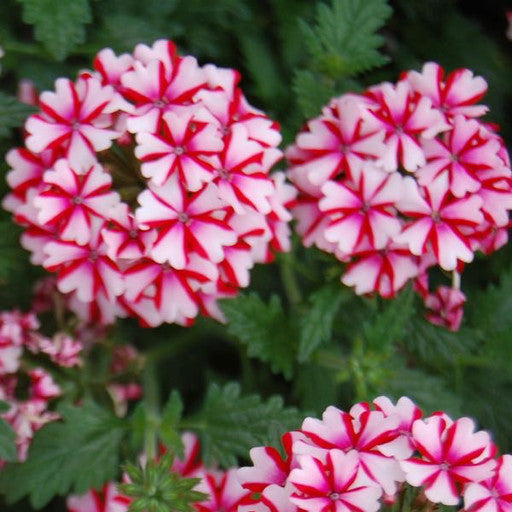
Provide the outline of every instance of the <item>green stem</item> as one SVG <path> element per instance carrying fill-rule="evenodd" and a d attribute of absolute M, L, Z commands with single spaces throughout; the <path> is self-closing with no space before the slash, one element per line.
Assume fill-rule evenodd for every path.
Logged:
<path fill-rule="evenodd" d="M 337 355 L 327 350 L 318 350 L 314 356 L 314 361 L 319 365 L 324 367 L 338 370 L 347 369 L 347 359 Z"/>
<path fill-rule="evenodd" d="M 363 338 L 357 337 L 354 341 L 354 345 L 352 357 L 350 359 L 350 366 L 354 381 L 357 399 L 363 401 L 367 399 L 368 395 L 368 389 L 363 369 L 361 365 L 361 361 L 364 356 Z"/>
<path fill-rule="evenodd" d="M 183 350 L 202 340 L 202 337 L 198 335 L 197 331 L 190 330 L 178 337 L 176 337 L 172 340 L 167 340 L 157 345 L 146 352 L 146 360 L 151 362 L 170 359 Z"/>
<path fill-rule="evenodd" d="M 281 256 L 280 268 L 281 278 L 285 291 L 287 297 L 292 307 L 296 307 L 302 303 L 302 295 L 296 276 L 293 266 L 293 258 L 292 253 L 283 253 Z"/>
<path fill-rule="evenodd" d="M 400 494 L 399 501 L 398 512 L 404 512 L 404 507 L 406 494 L 409 486 L 405 485 L 404 486 L 401 493 Z"/>
<path fill-rule="evenodd" d="M 145 367 L 142 378 L 144 393 L 147 420 L 146 424 L 145 439 L 145 451 L 148 461 L 154 460 L 157 452 L 158 429 L 160 420 L 159 407 L 159 396 L 157 368 L 154 359 L 147 358 Z"/>
<path fill-rule="evenodd" d="M 14 41 L 9 41 L 2 44 L 2 46 L 5 52 L 9 52 L 28 55 L 32 55 L 43 56 L 43 54 L 40 47 L 34 44 L 23 43 Z"/>

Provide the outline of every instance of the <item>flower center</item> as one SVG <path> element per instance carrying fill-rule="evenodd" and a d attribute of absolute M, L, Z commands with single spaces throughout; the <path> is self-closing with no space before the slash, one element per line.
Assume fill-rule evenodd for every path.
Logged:
<path fill-rule="evenodd" d="M 224 168 L 220 168 L 222 169 L 218 169 L 218 173 L 219 177 L 228 181 L 231 181 L 231 173 L 226 169 Z"/>
<path fill-rule="evenodd" d="M 182 146 L 176 146 L 174 149 L 174 154 L 178 156 L 182 155 L 186 150 L 186 148 Z"/>
<path fill-rule="evenodd" d="M 184 212 L 180 212 L 179 214 L 178 212 L 178 221 L 182 223 L 188 223 L 190 220 L 190 218 L 188 214 Z"/>
<path fill-rule="evenodd" d="M 158 108 L 162 108 L 168 105 L 168 102 L 166 98 L 161 98 L 163 99 L 155 100 L 154 102 L 154 106 Z"/>
<path fill-rule="evenodd" d="M 341 153 L 345 155 L 349 153 L 350 151 L 350 145 L 345 144 L 341 144 L 339 150 L 340 148 Z"/>
<path fill-rule="evenodd" d="M 73 204 L 78 205 L 84 204 L 83 203 L 83 198 L 80 196 L 74 196 L 72 200 Z"/>
<path fill-rule="evenodd" d="M 132 229 L 131 231 L 130 229 L 129 236 L 130 238 L 135 239 L 138 237 L 138 234 L 136 229 Z"/>
<path fill-rule="evenodd" d="M 329 496 L 330 499 L 334 501 L 335 501 L 341 498 L 341 497 L 340 493 L 334 492 L 332 492 Z"/>
<path fill-rule="evenodd" d="M 95 261 L 98 259 L 99 255 L 98 251 L 96 250 L 91 250 L 90 252 L 89 259 L 94 262 Z"/>
<path fill-rule="evenodd" d="M 440 213 L 436 211 L 432 212 L 431 216 L 435 223 L 439 223 L 441 220 Z"/>

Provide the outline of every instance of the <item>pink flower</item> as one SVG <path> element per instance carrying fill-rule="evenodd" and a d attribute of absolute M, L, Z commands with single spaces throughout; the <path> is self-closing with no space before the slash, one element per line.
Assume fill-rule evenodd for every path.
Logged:
<path fill-rule="evenodd" d="M 474 228 L 484 220 L 481 210 L 482 200 L 476 195 L 469 196 L 459 200 L 451 198 L 448 187 L 448 177 L 445 172 L 423 189 L 425 196 L 422 197 L 420 190 L 412 178 L 405 178 L 404 183 L 404 193 L 403 198 L 398 205 L 399 210 L 406 215 L 415 219 L 404 226 L 403 232 L 394 238 L 395 242 L 408 245 L 413 255 L 420 256 L 429 250 L 433 251 L 440 266 L 445 270 L 455 270 L 458 261 L 469 262 L 473 261 L 473 255 L 468 238 L 463 232 L 464 227 Z"/>
<path fill-rule="evenodd" d="M 58 273 L 58 289 L 63 293 L 76 292 L 79 299 L 87 304 L 97 298 L 99 293 L 104 293 L 110 302 L 114 302 L 116 297 L 123 293 L 124 287 L 122 276 L 115 262 L 110 259 L 107 254 L 107 247 L 101 237 L 102 223 L 96 223 L 92 226 L 90 242 L 86 245 L 82 246 L 73 242 L 61 241 L 53 241 L 46 244 L 44 249 L 47 256 L 44 262 L 45 268 Z"/>
<path fill-rule="evenodd" d="M 430 322 L 436 325 L 446 326 L 453 331 L 459 330 L 463 315 L 463 306 L 466 301 L 466 295 L 459 289 L 443 286 L 439 286 L 435 294 L 429 294 L 425 299 L 425 305 L 428 310 L 427 317 Z"/>
<path fill-rule="evenodd" d="M 51 360 L 60 366 L 65 367 L 81 366 L 82 362 L 80 355 L 83 348 L 81 343 L 64 333 L 57 333 L 51 338 L 42 338 L 38 344 L 39 350 L 49 356 Z"/>
<path fill-rule="evenodd" d="M 275 188 L 267 173 L 263 163 L 264 149 L 260 144 L 249 139 L 249 134 L 242 124 L 236 124 L 231 127 L 230 133 L 226 136 L 224 149 L 220 156 L 220 161 L 217 167 L 215 182 L 218 188 L 218 196 L 232 207 L 236 213 L 243 214 L 249 209 L 265 214 L 270 213 L 271 209 L 269 201 L 270 196 L 274 194 Z"/>
<path fill-rule="evenodd" d="M 403 475 L 396 460 L 383 454 L 380 449 L 380 445 L 387 444 L 398 436 L 397 428 L 399 423 L 398 417 L 394 416 L 385 417 L 382 412 L 365 410 L 361 412 L 356 410 L 346 413 L 332 406 L 326 409 L 322 416 L 322 420 L 307 418 L 303 422 L 301 430 L 310 439 L 306 441 L 298 440 L 294 445 L 294 452 L 298 454 L 310 454 L 317 458 L 322 458 L 331 448 L 338 448 L 346 452 L 354 450 L 359 460 L 359 477 L 369 485 L 379 485 L 386 494 L 394 494 L 396 490 L 396 482 L 403 481 Z"/>
<path fill-rule="evenodd" d="M 233 245 L 237 238 L 235 234 L 222 220 L 223 206 L 218 197 L 216 187 L 211 183 L 198 192 L 190 195 L 177 183 L 177 177 L 174 177 L 161 187 L 152 186 L 141 194 L 138 199 L 141 206 L 135 212 L 136 218 L 142 228 L 156 228 L 158 235 L 149 254 L 158 264 L 167 262 L 176 269 L 184 269 L 194 253 L 217 264 L 224 259 L 223 247 Z"/>
<path fill-rule="evenodd" d="M 32 189 L 39 190 L 42 184 L 43 176 L 44 172 L 52 167 L 57 158 L 58 153 L 52 150 L 43 152 L 39 154 L 35 154 L 24 148 L 16 148 L 9 151 L 6 156 L 6 161 L 12 169 L 6 176 L 7 184 L 13 189 L 12 193 L 18 202 L 22 204 L 28 200 L 28 192 Z M 12 202 L 4 203 L 4 208 L 14 211 L 17 209 L 9 207 Z"/>
<path fill-rule="evenodd" d="M 348 94 L 332 99 L 317 118 L 308 121 L 286 153 L 290 166 L 287 175 L 300 192 L 290 208 L 297 222 L 296 229 L 306 247 L 313 245 L 347 264 L 341 282 L 354 288 L 357 294 L 377 293 L 385 298 L 392 298 L 411 279 L 417 278 L 415 290 L 428 296 L 428 268 L 437 264 L 444 270 L 462 270 L 463 264 L 471 262 L 478 248 L 487 254 L 503 246 L 508 238 L 505 227 L 509 225 L 509 214 L 512 209 L 512 174 L 509 157 L 496 126 L 476 120 L 487 108 L 476 104 L 487 88 L 485 81 L 466 69 L 456 70 L 444 79 L 442 67 L 428 62 L 421 73 L 405 72 L 398 84 L 384 83 L 371 87 L 362 95 Z M 433 261 L 425 267 L 422 262 L 433 257 Z M 410 173 L 405 178 L 402 168 Z"/>
<path fill-rule="evenodd" d="M 323 197 L 318 204 L 321 210 L 330 216 L 329 226 L 325 230 L 325 236 L 328 241 L 337 244 L 339 249 L 342 253 L 353 254 L 360 243 L 367 242 L 374 249 L 383 249 L 392 238 L 400 232 L 401 224 L 396 215 L 394 205 L 400 200 L 402 180 L 399 174 L 389 174 L 369 166 L 362 166 L 358 177 L 353 185 L 349 183 L 347 185 L 331 181 L 326 182 L 322 188 Z"/>
<path fill-rule="evenodd" d="M 137 134 L 136 139 L 138 144 L 135 150 L 135 155 L 142 161 L 141 170 L 142 175 L 150 179 L 154 185 L 161 186 L 176 172 L 179 176 L 179 181 L 184 185 L 186 189 L 193 192 L 201 189 L 203 184 L 210 182 L 214 177 L 214 170 L 216 162 L 212 157 L 220 152 L 224 145 L 216 125 L 203 121 L 198 113 L 192 111 L 179 114 L 171 112 L 164 113 L 162 121 L 163 135 L 142 132 Z"/>
<path fill-rule="evenodd" d="M 407 397 L 401 397 L 394 405 L 388 397 L 384 396 L 380 396 L 373 400 L 373 403 L 377 409 L 383 412 L 386 417 L 393 416 L 399 417 L 398 436 L 390 442 L 380 445 L 379 450 L 387 456 L 391 456 L 399 460 L 406 459 L 412 456 L 415 449 L 415 443 L 412 437 L 412 426 L 416 420 L 421 418 L 423 414 L 420 408 L 416 405 Z"/>
<path fill-rule="evenodd" d="M 379 499 L 383 491 L 378 486 L 369 486 L 358 479 L 359 459 L 357 452 L 353 450 L 346 453 L 337 449 L 331 449 L 327 454 L 325 463 L 308 455 L 300 456 L 300 467 L 293 470 L 290 474 L 290 482 L 296 487 L 298 492 L 292 493 L 290 500 L 301 509 L 310 512 L 377 512 L 380 507 Z"/>
<path fill-rule="evenodd" d="M 71 167 L 80 170 L 88 170 L 96 161 L 95 152 L 108 149 L 118 133 L 108 128 L 110 121 L 108 115 L 114 111 L 111 105 L 114 94 L 113 88 L 109 86 L 102 86 L 95 77 L 79 78 L 75 84 L 68 79 L 60 78 L 55 82 L 56 92 L 42 92 L 39 102 L 42 112 L 28 117 L 25 127 L 29 135 L 26 140 L 26 144 L 29 150 L 36 153 L 49 149 L 64 147 Z"/>
<path fill-rule="evenodd" d="M 454 116 L 461 114 L 467 117 L 479 117 L 486 113 L 488 108 L 482 105 L 475 105 L 484 95 L 487 90 L 487 82 L 481 77 L 475 77 L 469 69 L 459 69 L 452 72 L 444 79 L 444 69 L 437 63 L 429 62 L 424 65 L 421 73 L 414 71 L 408 72 L 406 76 L 413 89 L 422 95 L 428 97 L 439 110 L 449 116 Z"/>
<path fill-rule="evenodd" d="M 207 494 L 208 498 L 204 501 L 196 503 L 195 507 L 198 512 L 218 512 L 222 511 L 229 512 L 237 512 L 238 506 L 249 499 L 251 492 L 243 488 L 238 481 L 236 475 L 236 468 L 232 468 L 223 473 L 206 471 L 202 478 L 201 482 L 193 489 Z"/>
<path fill-rule="evenodd" d="M 354 287 L 357 295 L 376 293 L 385 298 L 393 298 L 399 290 L 403 288 L 409 280 L 418 275 L 418 265 L 417 258 L 410 254 L 408 249 L 390 242 L 387 247 L 379 250 L 371 248 L 359 251 L 356 256 L 347 267 L 342 279 L 343 284 Z"/>
<path fill-rule="evenodd" d="M 490 438 L 487 432 L 482 431 L 474 432 L 475 426 L 473 421 L 468 418 L 461 418 L 451 423 L 441 416 L 433 416 L 424 420 L 415 421 L 412 428 L 412 432 L 416 446 L 422 458 L 412 458 L 408 460 L 400 461 L 400 465 L 405 473 L 407 482 L 412 486 L 425 486 L 425 495 L 430 501 L 447 505 L 458 505 L 460 495 L 456 483 L 463 484 L 469 482 L 480 482 L 491 477 L 496 464 L 489 455 L 492 451 Z"/>
<path fill-rule="evenodd" d="M 61 393 L 59 386 L 55 384 L 51 375 L 41 368 L 36 368 L 28 372 L 28 374 L 31 380 L 31 393 L 34 398 L 40 398 L 46 400 L 59 396 Z"/>
<path fill-rule="evenodd" d="M 110 209 L 109 214 L 109 225 L 103 228 L 102 233 L 102 237 L 106 244 L 108 249 L 108 255 L 113 261 L 118 260 L 136 260 L 140 259 L 147 254 L 148 248 L 152 246 L 157 236 L 156 230 L 141 230 L 133 214 L 126 203 L 119 203 Z"/>
<path fill-rule="evenodd" d="M 481 187 L 481 182 L 479 178 L 479 171 L 503 168 L 503 163 L 498 154 L 501 147 L 497 139 L 487 136 L 480 123 L 474 120 L 467 119 L 458 114 L 453 121 L 453 129 L 445 135 L 444 141 L 436 139 L 423 141 L 423 146 L 427 160 L 427 164 L 417 171 L 418 182 L 422 185 L 428 185 L 434 179 L 446 170 L 449 175 L 450 191 L 458 198 L 462 198 L 468 192 L 477 192 Z"/>
<path fill-rule="evenodd" d="M 392 172 L 397 169 L 399 161 L 406 170 L 412 172 L 425 164 L 425 157 L 418 139 L 420 135 L 426 138 L 431 138 L 450 127 L 445 122 L 441 113 L 432 107 L 431 100 L 425 96 L 421 96 L 417 99 L 407 81 L 402 80 L 394 86 L 389 83 L 384 83 L 369 90 L 368 95 L 375 103 L 368 108 L 367 120 L 370 127 L 375 130 L 386 130 L 386 153 L 379 161 L 385 170 Z"/>
<path fill-rule="evenodd" d="M 132 499 L 120 494 L 117 490 L 117 484 L 113 482 L 107 482 L 100 491 L 92 490 L 81 496 L 72 496 L 68 497 L 67 502 L 68 512 L 127 512 Z"/>
<path fill-rule="evenodd" d="M 216 279 L 218 270 L 211 262 L 193 254 L 185 269 L 179 270 L 173 269 L 167 264 L 158 264 L 148 259 L 142 260 L 129 268 L 124 274 L 126 290 L 124 297 L 128 302 L 130 307 L 136 308 L 141 301 L 148 301 L 146 308 L 153 304 L 161 321 L 184 323 L 188 319 L 195 318 L 199 311 L 199 300 L 195 289 L 202 283 Z M 141 312 L 145 317 L 144 311 L 138 312 L 134 309 L 139 317 Z"/>
<path fill-rule="evenodd" d="M 184 446 L 184 454 L 183 458 L 177 457 L 175 458 L 171 469 L 184 477 L 192 478 L 197 477 L 201 477 L 205 471 L 202 461 L 200 459 L 200 445 L 199 438 L 193 432 L 183 432 L 181 439 Z"/>
<path fill-rule="evenodd" d="M 150 60 L 146 65 L 137 60 L 134 62 L 133 69 L 123 74 L 121 80 L 124 92 L 124 97 L 135 103 L 135 111 L 127 120 L 128 130 L 132 133 L 139 133 L 143 132 L 156 133 L 161 125 L 162 116 L 165 112 L 172 111 L 177 112 L 190 109 L 187 104 L 191 101 L 196 92 L 205 85 L 205 76 L 194 57 L 188 56 L 180 57 L 176 53 L 167 64 L 159 60 Z"/>
<path fill-rule="evenodd" d="M 296 140 L 296 147 L 308 155 L 306 167 L 309 181 L 316 185 L 321 185 L 330 179 L 334 179 L 346 173 L 351 178 L 354 169 L 358 169 L 365 160 L 374 160 L 383 156 L 386 150 L 384 142 L 385 131 L 372 129 L 364 121 L 362 113 L 366 107 L 366 99 L 355 95 L 345 95 L 331 101 L 321 117 L 312 120 L 307 123 L 307 130 L 299 134 Z M 290 148 L 286 154 L 290 155 Z"/>
<path fill-rule="evenodd" d="M 98 164 L 93 165 L 85 174 L 78 173 L 75 169 L 71 168 L 66 160 L 62 159 L 55 163 L 54 169 L 45 172 L 43 179 L 50 187 L 42 191 L 34 200 L 34 204 L 39 210 L 38 220 L 42 225 L 49 224 L 56 226 L 62 240 L 69 241 L 75 241 L 80 245 L 85 245 L 92 239 L 93 218 L 108 219 L 110 210 L 119 203 L 119 195 L 111 189 L 112 180 L 109 174 Z"/>
<path fill-rule="evenodd" d="M 497 466 L 493 477 L 480 483 L 471 483 L 465 488 L 464 495 L 464 509 L 468 512 L 510 512 L 512 509 L 512 455 L 504 455 L 498 459 Z"/>
<path fill-rule="evenodd" d="M 275 252 L 290 250 L 289 203 L 293 200 L 294 188 L 284 183 L 284 175 L 270 176 L 270 168 L 281 158 L 279 125 L 249 103 L 238 85 L 241 77 L 236 70 L 219 68 L 213 65 L 199 66 L 193 56 L 179 56 L 173 42 L 159 39 L 151 47 L 140 43 L 131 54 L 115 55 L 111 48 L 100 51 L 94 60 L 94 70 L 83 70 L 75 82 L 63 78 L 56 81 L 56 91 L 42 93 L 40 100 L 41 112 L 27 119 L 25 147 L 12 150 L 7 157 L 12 168 L 8 178 L 12 191 L 2 203 L 25 229 L 20 243 L 31 252 L 31 262 L 58 274 L 58 290 L 69 295 L 66 305 L 85 322 L 112 323 L 116 317 L 134 316 L 145 326 L 155 326 L 165 321 L 189 325 L 198 313 L 223 319 L 216 300 L 235 295 L 239 287 L 249 285 L 251 268 L 258 262 L 271 262 Z"/>

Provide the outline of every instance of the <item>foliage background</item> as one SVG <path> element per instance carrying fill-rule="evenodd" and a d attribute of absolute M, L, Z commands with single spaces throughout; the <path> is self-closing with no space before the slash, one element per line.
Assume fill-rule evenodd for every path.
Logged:
<path fill-rule="evenodd" d="M 191 329 L 169 326 L 145 331 L 129 320 L 120 322 L 109 334 L 110 343 L 100 346 L 83 372 L 101 377 L 113 343 L 131 343 L 152 355 L 149 359 L 158 378 L 159 402 L 168 404 L 160 436 L 171 438 L 176 429 L 193 425 L 194 413 L 215 423 L 223 414 L 227 416 L 225 439 L 206 431 L 201 432 L 208 457 L 229 464 L 242 459 L 250 446 L 270 436 L 276 439 L 282 426 L 295 426 L 306 413 L 320 414 L 328 403 L 343 407 L 382 394 L 411 396 L 427 411 L 446 409 L 450 414 L 475 416 L 483 428 L 490 429 L 504 452 L 512 451 L 512 245 L 489 258 L 479 257 L 463 274 L 463 289 L 469 298 L 461 331 L 455 334 L 429 325 L 421 316 L 421 306 L 408 288 L 393 302 L 358 297 L 339 284 L 339 263 L 315 250 L 305 250 L 295 239 L 293 253 L 279 257 L 275 265 L 253 269 L 251 289 L 223 306 L 230 321 L 227 327 L 203 318 Z M 182 53 L 197 55 L 201 65 L 210 62 L 242 71 L 242 86 L 253 104 L 265 110 L 281 123 L 286 145 L 308 116 L 313 116 L 330 96 L 385 80 L 395 81 L 402 70 L 421 67 L 423 62 L 434 59 L 450 70 L 465 66 L 488 79 L 490 119 L 500 124 L 505 141 L 512 141 L 512 43 L 505 38 L 507 1 L 393 0 L 390 13 L 383 0 L 367 0 L 367 19 L 358 21 L 369 29 L 368 39 L 382 25 L 380 40 L 356 40 L 357 32 L 333 16 L 330 27 L 315 16 L 320 2 L 301 0 L 2 0 L 0 7 L 0 45 L 5 50 L 0 78 L 0 154 L 22 141 L 18 129 L 30 109 L 13 101 L 19 79 L 31 79 L 40 90 L 52 88 L 57 76 L 75 77 L 78 70 L 89 66 L 95 53 L 108 45 L 118 52 L 131 51 L 138 42 L 152 43 L 157 38 L 175 39 Z M 18 243 L 19 232 L 5 212 L 0 214 L 0 308 L 29 308 L 31 288 L 42 271 L 32 266 Z M 115 433 L 104 441 L 124 461 L 140 449 L 139 410 L 130 412 L 128 435 Z M 109 407 L 107 396 L 74 386 L 75 399 L 90 395 L 89 417 L 101 417 Z M 0 480 L 0 490 L 5 492 L 13 478 L 27 479 L 23 471 Z M 27 500 L 8 507 L 0 501 L 1 511 L 30 510 Z M 256 411 L 265 423 L 275 416 L 274 429 L 254 426 Z M 358 50 L 382 44 L 380 55 L 357 54 Z M 56 497 L 44 510 L 64 510 L 61 499 Z M 62 466 L 56 465 L 51 476 L 59 482 Z M 278 393 L 289 408 L 283 410 L 278 399 L 266 400 Z M 353 0 L 335 0 L 342 6 L 362 4 Z M 328 31 L 334 27 L 347 36 L 341 39 Z M 46 317 L 44 328 L 51 332 L 53 320 Z M 319 47 L 316 42 L 324 35 L 329 44 Z M 2 194 L 8 190 L 2 179 L 0 187 Z M 237 407 L 241 414 L 229 417 Z M 179 419 L 182 406 L 185 420 Z"/>

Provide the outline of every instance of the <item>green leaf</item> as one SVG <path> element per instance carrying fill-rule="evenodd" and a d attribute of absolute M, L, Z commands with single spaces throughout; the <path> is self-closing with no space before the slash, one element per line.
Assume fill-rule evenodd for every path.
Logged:
<path fill-rule="evenodd" d="M 26 23 L 34 25 L 35 29 L 34 33 L 36 40 L 40 41 L 54 58 L 60 61 L 64 59 L 76 45 L 85 42 L 85 24 L 90 23 L 92 18 L 88 0 L 17 0 L 23 4 L 23 19 Z"/>
<path fill-rule="evenodd" d="M 132 498 L 129 508 L 129 512 L 166 512 L 170 511 L 177 512 L 195 512 L 193 503 L 204 500 L 209 496 L 193 489 L 200 482 L 201 478 L 187 478 L 172 470 L 173 456 L 165 455 L 157 460 L 149 460 L 147 464 L 136 466 L 132 464 L 125 464 L 124 470 L 130 479 L 129 483 L 123 483 L 118 486 L 121 493 Z"/>
<path fill-rule="evenodd" d="M 123 426 L 119 419 L 106 410 L 88 400 L 82 407 L 75 407 L 69 404 L 62 404 L 58 410 L 64 421 L 49 424 L 36 433 L 26 462 L 10 464 L 0 472 L 0 493 L 4 494 L 9 503 L 14 502 L 27 495 L 33 507 L 39 509 L 49 502 L 55 495 L 81 494 L 92 488 L 99 488 L 107 481 L 118 477 L 118 453 L 123 431 Z"/>
<path fill-rule="evenodd" d="M 512 316 L 510 312 L 512 309 L 512 267 L 500 275 L 500 281 L 498 285 L 490 285 L 485 291 L 474 297 L 468 304 L 468 312 L 471 316 L 472 324 L 485 332 L 502 331 L 509 331 L 512 327 Z"/>
<path fill-rule="evenodd" d="M 190 428 L 197 429 L 202 441 L 204 463 L 208 466 L 216 462 L 225 467 L 235 466 L 238 457 L 247 457 L 250 448 L 262 445 L 277 445 L 282 434 L 299 426 L 302 416 L 295 408 L 284 407 L 282 398 L 274 395 L 264 402 L 258 395 L 241 396 L 240 386 L 236 383 L 230 383 L 222 387 L 214 383 L 208 389 L 201 412 L 190 421 Z"/>
<path fill-rule="evenodd" d="M 264 100 L 273 101 L 282 94 L 284 86 L 278 63 L 275 56 L 275 51 L 270 45 L 268 40 L 264 39 L 263 35 L 240 33 L 239 37 L 241 49 L 245 58 L 245 62 L 255 86 L 258 96 Z"/>
<path fill-rule="evenodd" d="M 183 455 L 183 444 L 181 440 L 181 437 L 178 432 L 178 425 L 183 413 L 183 404 L 179 392 L 175 390 L 173 390 L 162 412 L 159 433 L 160 437 L 168 447 L 173 449 L 179 456 Z"/>
<path fill-rule="evenodd" d="M 388 364 L 384 369 L 385 379 L 378 388 L 372 390 L 374 395 L 383 394 L 391 397 L 397 399 L 403 396 L 407 396 L 414 400 L 427 414 L 440 410 L 444 410 L 453 416 L 462 416 L 461 398 L 456 394 L 451 386 L 441 377 L 429 374 L 419 369 L 411 368 L 407 368 L 403 359 L 397 357 L 390 360 Z"/>
<path fill-rule="evenodd" d="M 347 298 L 348 293 L 342 289 L 338 282 L 334 285 L 327 285 L 312 294 L 309 299 L 311 306 L 307 313 L 302 316 L 299 321 L 300 327 L 300 334 L 298 359 L 301 363 L 307 361 L 311 355 L 322 343 L 326 343 L 330 340 L 332 327 L 334 319 L 343 300 Z"/>
<path fill-rule="evenodd" d="M 293 82 L 293 89 L 299 105 L 304 117 L 308 118 L 316 116 L 320 113 L 321 107 L 325 105 L 333 94 L 333 88 L 334 84 L 332 80 L 327 82 L 317 75 L 310 71 L 304 70 L 298 70 L 295 74 Z"/>
<path fill-rule="evenodd" d="M 0 417 L 0 460 L 9 461 L 13 461 L 17 459 L 16 437 L 15 433 L 7 422 Z M 10 408 L 9 404 L 3 401 L 0 401 L 0 414 L 7 412 Z"/>
<path fill-rule="evenodd" d="M 283 374 L 287 379 L 291 378 L 294 366 L 296 345 L 295 335 L 290 328 L 279 297 L 274 295 L 266 305 L 257 294 L 253 293 L 248 295 L 241 295 L 234 299 L 223 301 L 222 309 L 228 320 L 228 332 L 239 339 L 243 343 L 247 345 L 248 355 L 269 363 L 273 372 Z"/>
<path fill-rule="evenodd" d="M 28 116 L 37 110 L 32 106 L 24 104 L 19 102 L 13 97 L 0 92 L 0 137 L 6 137 L 10 136 L 11 129 L 21 127 Z"/>
<path fill-rule="evenodd" d="M 320 416 L 327 406 L 338 403 L 338 396 L 339 386 L 336 381 L 337 375 L 340 369 L 329 368 L 312 363 L 301 364 L 300 370 L 294 380 L 294 395 L 299 402 L 302 409 L 312 411 Z"/>
<path fill-rule="evenodd" d="M 117 52 L 132 51 L 137 44 L 142 43 L 152 44 L 152 42 L 171 33 L 175 36 L 181 32 L 175 24 L 168 24 L 165 30 L 154 25 L 145 18 L 139 16 L 123 14 L 114 12 L 106 15 L 102 21 L 102 25 L 99 29 L 96 41 L 100 46 L 108 46 Z"/>
<path fill-rule="evenodd" d="M 383 351 L 393 343 L 401 340 L 405 334 L 405 329 L 407 324 L 410 320 L 414 313 L 414 294 L 411 286 L 409 286 L 392 300 L 386 302 L 386 306 L 382 312 L 370 322 L 365 322 L 363 326 L 363 333 L 369 347 Z"/>
<path fill-rule="evenodd" d="M 303 31 L 306 45 L 318 69 L 332 77 L 337 79 L 341 76 L 348 77 L 382 65 L 388 62 L 388 58 L 382 55 L 377 49 L 384 44 L 384 39 L 376 33 L 393 13 L 386 0 L 333 0 L 330 7 L 322 3 L 317 4 L 316 27 L 311 27 L 303 23 Z"/>
<path fill-rule="evenodd" d="M 471 352 L 481 343 L 478 332 L 473 329 L 462 329 L 457 332 L 452 332 L 443 327 L 436 326 L 420 318 L 415 318 L 410 324 L 407 330 L 407 335 L 403 337 L 402 344 L 408 353 L 416 357 L 423 363 L 437 369 L 442 365 L 452 365 L 456 363 L 458 359 L 470 356 Z"/>

